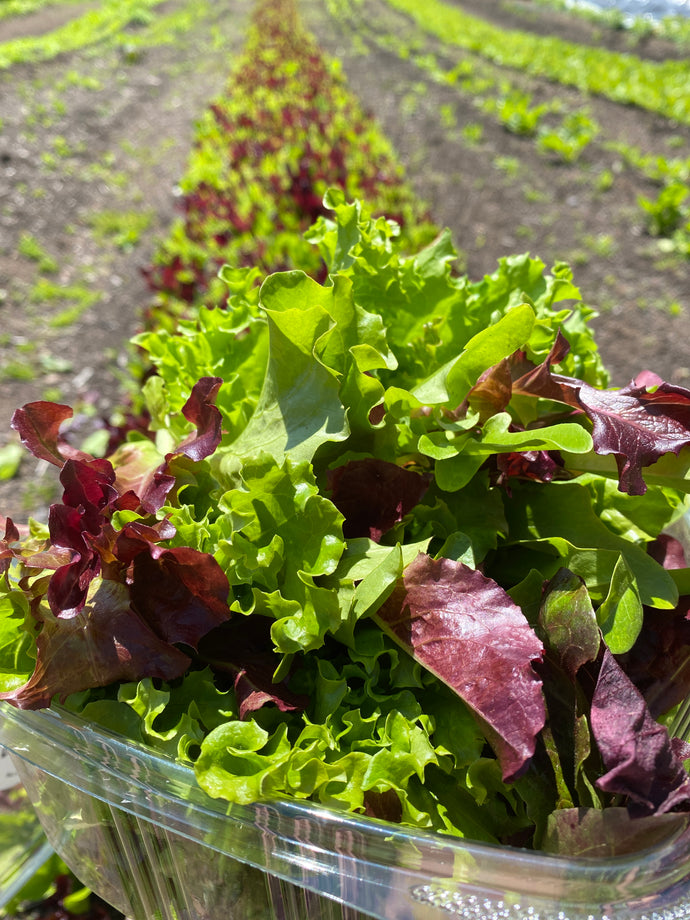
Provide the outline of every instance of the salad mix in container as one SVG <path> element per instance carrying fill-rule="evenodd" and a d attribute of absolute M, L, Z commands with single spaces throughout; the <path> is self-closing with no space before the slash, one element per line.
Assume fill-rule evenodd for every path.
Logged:
<path fill-rule="evenodd" d="M 690 478 L 690 390 L 641 369 L 623 388 L 610 388 L 590 326 L 595 313 L 583 303 L 566 264 L 546 267 L 528 255 L 505 257 L 494 273 L 475 283 L 452 271 L 455 253 L 447 231 L 416 255 L 402 252 L 396 225 L 332 190 L 324 200 L 331 212 L 308 231 L 329 272 L 323 285 L 298 270 L 271 274 L 259 285 L 257 269 L 225 267 L 226 304 L 133 340 L 152 367 L 140 389 L 149 424 L 103 457 L 83 451 L 60 432 L 70 407 L 38 401 L 16 410 L 12 424 L 30 452 L 56 466 L 63 492 L 47 519 L 22 529 L 7 518 L 0 534 L 0 698 L 21 711 L 48 708 L 166 759 L 221 814 L 271 801 L 319 815 L 350 815 L 355 824 L 447 842 L 470 841 L 513 856 L 530 850 L 583 860 L 620 858 L 670 837 L 683 841 L 690 809 L 688 722 L 690 710 L 690 576 L 682 541 Z"/>

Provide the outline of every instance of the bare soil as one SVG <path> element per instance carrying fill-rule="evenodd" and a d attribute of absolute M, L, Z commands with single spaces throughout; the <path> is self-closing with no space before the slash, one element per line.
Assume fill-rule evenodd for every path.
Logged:
<path fill-rule="evenodd" d="M 31 399 L 48 398 L 74 405 L 83 431 L 119 403 L 127 342 L 149 297 L 141 272 L 176 215 L 175 185 L 184 172 L 196 118 L 222 88 L 245 33 L 251 0 L 225 0 L 211 5 L 168 44 L 108 45 L 0 73 L 0 446 L 17 437 L 8 428 L 13 410 Z M 406 167 L 409 179 L 439 225 L 450 227 L 470 278 L 493 271 L 499 257 L 528 250 L 549 265 L 560 259 L 570 262 L 585 301 L 601 311 L 596 323 L 599 345 L 615 385 L 625 385 L 640 369 L 649 368 L 675 383 L 689 385 L 690 265 L 661 251 L 657 242 L 647 236 L 636 197 L 658 192 L 604 143 L 618 139 L 648 152 L 690 157 L 690 130 L 644 111 L 598 98 L 583 99 L 577 91 L 494 68 L 497 77 L 509 76 L 539 101 L 557 101 L 569 108 L 586 106 L 603 130 L 577 163 L 568 166 L 540 154 L 532 138 L 513 135 L 477 106 L 473 96 L 433 82 L 415 61 L 382 49 L 374 38 L 386 32 L 421 39 L 421 33 L 379 0 L 366 0 L 357 30 L 369 53 L 363 56 L 345 25 L 330 18 L 322 0 L 300 0 L 301 13 L 325 50 L 341 58 L 350 86 L 379 120 Z M 533 6 L 529 1 L 462 0 L 462 6 L 499 24 L 629 51 L 630 35 L 602 30 L 573 16 Z M 0 484 L 0 513 L 23 523 L 30 514 L 43 519 L 53 492 L 54 474 L 28 456 L 15 479 Z M 20 20 L 0 21 L 0 40 L 19 34 L 39 34 L 87 8 L 82 4 L 53 7 Z M 149 226 L 133 234 L 129 247 L 93 228 L 105 212 L 144 216 Z M 679 56 L 679 47 L 652 39 L 634 48 L 636 54 L 660 59 Z M 464 56 L 425 39 L 421 48 L 455 63 Z M 154 16 L 170 15 L 186 7 L 185 0 L 166 0 Z M 26 238 L 39 244 L 56 265 L 31 252 Z M 132 24 L 132 37 L 145 39 L 147 24 Z M 468 140 L 467 126 L 481 125 L 478 136 Z"/>

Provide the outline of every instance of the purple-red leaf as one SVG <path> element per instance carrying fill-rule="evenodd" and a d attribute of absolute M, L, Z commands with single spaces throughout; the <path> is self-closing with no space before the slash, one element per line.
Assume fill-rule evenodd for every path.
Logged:
<path fill-rule="evenodd" d="M 565 403 L 579 409 L 579 405 L 571 388 L 562 385 L 561 380 L 567 378 L 559 378 L 552 373 L 552 365 L 560 363 L 568 354 L 570 345 L 560 330 L 550 352 L 542 364 L 536 365 L 528 359 L 524 351 L 519 350 L 483 373 L 468 395 L 467 402 L 472 409 L 479 412 L 482 421 L 491 416 L 506 409 L 513 395 L 519 395 L 547 399 Z"/>
<path fill-rule="evenodd" d="M 561 386 L 558 378 L 553 375 L 551 369 L 552 365 L 560 363 L 568 354 L 570 347 L 568 342 L 559 330 L 559 332 L 550 353 L 542 364 L 535 366 L 530 364 L 522 353 L 518 352 L 510 358 L 513 376 L 513 392 L 574 404 L 574 399 L 569 389 Z"/>
<path fill-rule="evenodd" d="M 147 524 L 141 521 L 134 521 L 127 524 L 116 534 L 114 542 L 114 554 L 118 561 L 125 566 L 129 565 L 139 553 L 149 551 L 151 546 L 159 543 L 164 540 L 172 539 L 176 533 L 176 528 L 167 518 L 152 525 Z"/>
<path fill-rule="evenodd" d="M 344 516 L 343 533 L 346 538 L 367 537 L 377 542 L 419 502 L 428 487 L 428 482 L 419 474 L 383 460 L 370 458 L 361 460 L 351 461 L 335 470 L 332 477 L 332 501 Z"/>
<path fill-rule="evenodd" d="M 364 792 L 363 798 L 364 814 L 370 817 L 398 824 L 402 822 L 403 818 L 402 804 L 399 796 L 394 789 L 388 789 L 384 791 L 379 791 L 375 789 L 370 789 Z"/>
<path fill-rule="evenodd" d="M 69 459 L 64 464 L 60 473 L 60 481 L 63 486 L 63 505 L 79 510 L 81 518 L 81 530 L 96 535 L 103 526 L 103 510 L 118 498 L 118 493 L 114 487 L 115 473 L 109 461 L 102 459 L 79 460 Z M 73 546 L 73 543 L 61 543 L 56 534 L 51 529 L 51 537 L 54 544 Z"/>
<path fill-rule="evenodd" d="M 663 382 L 651 391 L 634 381 L 628 386 L 619 390 L 598 390 L 581 381 L 556 378 L 576 393 L 578 401 L 592 421 L 594 450 L 601 455 L 614 454 L 619 472 L 619 487 L 621 491 L 637 495 L 645 494 L 647 488 L 641 473 L 643 467 L 650 465 L 669 452 L 676 454 L 690 443 L 690 390 Z"/>
<path fill-rule="evenodd" d="M 690 778 L 684 769 L 682 761 L 664 726 L 656 722 L 651 715 L 641 694 L 623 671 L 605 646 L 591 706 L 590 723 L 606 772 L 596 782 L 601 791 L 627 796 L 630 813 L 640 815 L 661 814 L 674 810 L 690 811 Z"/>
<path fill-rule="evenodd" d="M 183 643 L 195 649 L 202 637 L 212 629 L 229 619 L 230 613 L 228 605 L 229 583 L 225 574 L 213 556 L 188 547 L 165 549 L 142 540 L 149 552 L 141 552 L 134 557 L 131 593 L 133 606 L 159 637 L 170 643 Z"/>
<path fill-rule="evenodd" d="M 648 553 L 666 569 L 681 569 L 687 567 L 687 563 L 685 554 L 685 550 L 682 543 L 674 537 L 668 534 L 660 533 L 657 538 L 648 545 Z"/>
<path fill-rule="evenodd" d="M 131 609 L 128 590 L 125 585 L 110 580 L 101 580 L 93 583 L 87 602 L 81 612 L 70 618 L 45 617 L 37 642 L 37 661 L 35 669 L 27 683 L 15 690 L 0 695 L 0 699 L 6 700 L 21 709 L 37 709 L 49 706 L 53 695 L 63 699 L 71 693 L 107 685 L 115 681 L 128 681 L 151 677 L 169 680 L 181 676 L 190 664 L 190 659 L 176 648 L 158 638 L 146 623 Z"/>
<path fill-rule="evenodd" d="M 19 433 L 22 442 L 33 454 L 36 458 L 45 460 L 57 466 L 62 466 L 66 458 L 83 459 L 91 459 L 88 455 L 70 446 L 59 434 L 61 424 L 73 416 L 73 410 L 67 406 L 45 401 L 37 401 L 25 405 L 14 412 L 10 426 Z"/>
<path fill-rule="evenodd" d="M 298 705 L 294 700 L 295 695 L 289 693 L 282 685 L 272 685 L 268 682 L 261 681 L 261 686 L 257 686 L 257 673 L 244 669 L 239 671 L 235 679 L 234 688 L 238 704 L 239 719 L 244 720 L 250 714 L 257 711 L 267 704 L 272 702 L 280 711 L 292 711 L 305 708 L 307 701 L 303 699 Z"/>
<path fill-rule="evenodd" d="M 203 377 L 195 384 L 188 400 L 181 411 L 185 418 L 196 426 L 197 431 L 174 449 L 174 453 L 181 453 L 195 461 L 204 459 L 212 454 L 220 443 L 222 418 L 220 412 L 215 405 L 216 396 L 223 381 L 221 377 Z"/>
<path fill-rule="evenodd" d="M 499 759 L 506 782 L 515 779 L 527 766 L 535 750 L 536 739 L 545 722 L 545 708 L 540 681 L 531 665 L 543 656 L 543 646 L 527 622 L 521 610 L 497 583 L 461 563 L 444 558 L 437 560 L 421 553 L 405 570 L 402 581 L 375 616 L 379 624 L 423 665 L 456 692 L 478 717 Z"/>

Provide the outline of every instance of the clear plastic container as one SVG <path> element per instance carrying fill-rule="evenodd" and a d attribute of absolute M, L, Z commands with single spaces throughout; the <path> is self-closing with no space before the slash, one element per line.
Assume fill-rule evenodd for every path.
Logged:
<path fill-rule="evenodd" d="M 23 712 L 4 706 L 0 711 L 0 744 L 7 747 L 53 847 L 84 883 L 133 920 L 364 920 L 448 920 L 690 920 L 690 827 L 675 820 L 669 834 L 644 851 L 616 859 L 568 859 L 505 847 L 496 847 L 413 831 L 295 801 L 273 800 L 241 807 L 209 799 L 196 785 L 188 769 L 59 711 Z"/>
<path fill-rule="evenodd" d="M 0 748 L 0 918 L 5 907 L 52 854 L 52 850 L 47 840 L 30 801 L 21 784 L 15 765 L 7 752 Z"/>

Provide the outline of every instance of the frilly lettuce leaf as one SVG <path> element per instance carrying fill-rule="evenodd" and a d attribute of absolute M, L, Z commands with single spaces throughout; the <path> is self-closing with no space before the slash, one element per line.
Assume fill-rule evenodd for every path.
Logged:
<path fill-rule="evenodd" d="M 220 515 L 215 524 L 218 535 L 216 558 L 229 577 L 230 583 L 241 588 L 234 609 L 266 615 L 276 620 L 273 633 L 277 648 L 286 653 L 320 647 L 327 631 L 335 632 L 340 625 L 341 613 L 336 592 L 318 586 L 316 579 L 330 574 L 335 570 L 345 545 L 342 534 L 342 516 L 329 499 L 320 495 L 310 465 L 286 457 L 280 466 L 267 454 L 244 463 L 235 488 L 225 492 L 219 501 Z"/>

